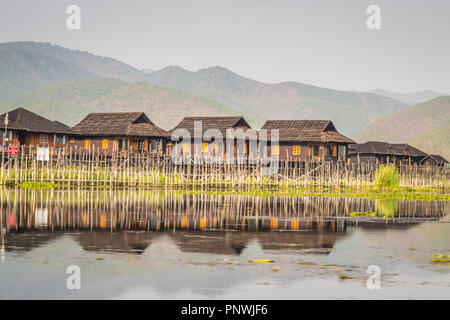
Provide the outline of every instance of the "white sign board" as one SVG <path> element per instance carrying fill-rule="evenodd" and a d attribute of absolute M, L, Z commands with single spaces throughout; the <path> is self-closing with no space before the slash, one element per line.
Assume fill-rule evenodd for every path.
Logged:
<path fill-rule="evenodd" d="M 47 227 L 48 219 L 48 209 L 46 208 L 36 208 L 35 219 L 35 227 Z"/>
<path fill-rule="evenodd" d="M 47 147 L 37 147 L 37 160 L 40 161 L 48 161 L 49 159 L 49 148 Z"/>

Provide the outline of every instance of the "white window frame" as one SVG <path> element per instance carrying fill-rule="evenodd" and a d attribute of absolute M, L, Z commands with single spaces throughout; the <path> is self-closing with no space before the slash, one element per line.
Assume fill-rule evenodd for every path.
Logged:
<path fill-rule="evenodd" d="M 54 134 L 54 144 L 57 145 L 55 144 L 61 145 L 65 145 L 65 140 L 66 136 L 64 135 L 62 135 Z M 57 136 L 62 136 L 62 144 L 60 143 L 56 143 L 56 140 Z"/>

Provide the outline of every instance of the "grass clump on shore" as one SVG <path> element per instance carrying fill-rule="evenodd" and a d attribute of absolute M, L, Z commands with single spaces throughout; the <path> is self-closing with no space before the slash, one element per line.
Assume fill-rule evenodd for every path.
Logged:
<path fill-rule="evenodd" d="M 398 188 L 400 183 L 400 174 L 398 170 L 395 166 L 396 165 L 381 165 L 377 170 L 375 174 L 375 180 L 374 182 L 375 186 L 382 188 Z"/>
<path fill-rule="evenodd" d="M 19 186 L 20 187 L 24 189 L 51 189 L 57 187 L 58 187 L 58 185 L 48 182 L 22 182 L 24 183 L 20 183 Z"/>

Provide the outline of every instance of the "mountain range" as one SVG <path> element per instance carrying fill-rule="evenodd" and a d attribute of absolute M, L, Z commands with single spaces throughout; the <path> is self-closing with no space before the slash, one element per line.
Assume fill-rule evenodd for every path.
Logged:
<path fill-rule="evenodd" d="M 408 143 L 428 153 L 443 155 L 448 161 L 450 158 L 450 96 L 442 96 L 423 103 L 408 107 L 375 122 L 368 127 L 357 134 L 353 138 L 358 142 L 362 142 L 370 140 L 375 140 L 396 143 Z"/>
<path fill-rule="evenodd" d="M 265 119 L 329 119 L 334 121 L 340 131 L 346 134 L 352 134 L 364 128 L 372 122 L 380 118 L 403 108 L 405 104 L 391 98 L 369 93 L 341 91 L 313 86 L 296 82 L 286 82 L 274 84 L 263 83 L 243 77 L 223 67 L 212 67 L 192 72 L 176 66 L 171 66 L 151 73 L 146 77 L 147 81 L 156 85 L 172 88 L 203 96 L 222 103 L 238 111 Z"/>
<path fill-rule="evenodd" d="M 343 134 L 352 134 L 362 129 L 375 120 L 403 108 L 406 104 L 390 98 L 370 93 L 340 91 L 293 82 L 286 82 L 275 84 L 268 84 L 246 78 L 221 67 L 212 67 L 193 72 L 177 67 L 169 67 L 156 71 L 149 70 L 141 71 L 127 64 L 111 58 L 94 55 L 84 51 L 74 50 L 47 43 L 25 42 L 0 43 L 0 101 L 5 107 L 13 99 L 20 95 L 49 84 L 97 78 L 111 78 L 130 83 L 137 82 L 145 82 L 161 87 L 170 88 L 206 98 L 220 105 L 227 106 L 222 112 L 234 114 L 238 113 L 246 116 L 252 125 L 258 127 L 267 119 L 332 119 Z M 97 106 L 92 104 L 92 111 L 96 111 Z"/>

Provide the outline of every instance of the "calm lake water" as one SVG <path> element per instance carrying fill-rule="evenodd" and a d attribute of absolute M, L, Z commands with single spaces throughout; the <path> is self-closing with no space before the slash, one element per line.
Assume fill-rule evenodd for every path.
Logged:
<path fill-rule="evenodd" d="M 170 191 L 126 190 L 96 190 L 32 191 L 4 189 L 0 192 L 1 255 L 0 272 L 0 298 L 63 299 L 142 299 L 346 299 L 419 298 L 450 299 L 450 264 L 433 262 L 431 256 L 438 254 L 450 255 L 450 226 L 449 203 L 321 197 L 264 197 L 241 195 L 188 194 Z M 71 265 L 79 266 L 81 274 L 81 290 L 67 290 L 67 268 Z M 366 285 L 369 265 L 379 266 L 381 273 L 381 289 L 369 290 Z M 249 260 L 274 260 L 270 263 L 256 263 Z"/>

